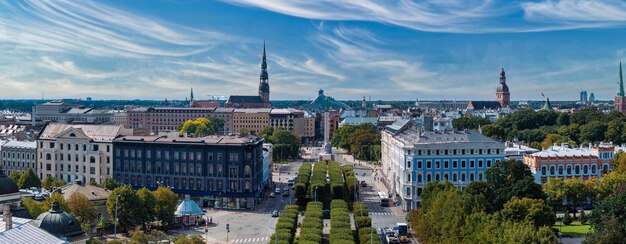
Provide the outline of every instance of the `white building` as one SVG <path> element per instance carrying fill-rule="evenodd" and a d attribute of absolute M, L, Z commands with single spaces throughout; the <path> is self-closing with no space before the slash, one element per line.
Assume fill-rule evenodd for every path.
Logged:
<path fill-rule="evenodd" d="M 83 182 L 89 182 L 93 181 L 100 183 L 106 178 L 112 177 L 113 171 L 113 164 L 112 160 L 113 148 L 112 140 L 121 135 L 131 135 L 133 130 L 127 129 L 120 125 L 79 125 L 57 124 L 49 124 L 42 131 L 37 141 L 38 174 L 41 179 L 51 176 L 71 182 L 79 179 Z"/>
<path fill-rule="evenodd" d="M 416 128 L 412 120 L 402 119 L 389 126 L 381 133 L 382 155 L 382 175 L 392 194 L 400 198 L 404 212 L 416 208 L 421 200 L 421 194 L 424 187 L 431 181 L 437 181 L 442 182 L 446 180 L 458 187 L 463 188 L 473 181 L 486 181 L 485 171 L 495 163 L 504 159 L 504 144 L 483 135 L 475 131 L 456 131 L 452 130 L 440 131 L 424 131 L 420 128 Z"/>
<path fill-rule="evenodd" d="M 19 141 L 13 140 L 8 142 L 1 146 L 1 163 L 2 167 L 7 175 L 8 175 L 15 171 L 21 173 L 30 167 L 36 173 L 36 142 L 32 141 Z"/>

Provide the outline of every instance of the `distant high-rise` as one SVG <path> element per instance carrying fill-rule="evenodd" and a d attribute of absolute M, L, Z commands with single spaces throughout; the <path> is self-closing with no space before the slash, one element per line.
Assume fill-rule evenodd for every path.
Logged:
<path fill-rule="evenodd" d="M 588 102 L 590 103 L 594 103 L 595 101 L 595 97 L 594 93 L 590 93 L 589 95 Z"/>
<path fill-rule="evenodd" d="M 588 101 L 587 91 L 581 91 L 580 94 L 579 102 L 583 103 L 587 103 Z"/>
<path fill-rule="evenodd" d="M 619 89 L 615 98 L 614 103 L 614 109 L 624 114 L 626 114 L 626 99 L 624 89 L 623 79 L 622 70 L 622 65 L 620 60 L 619 73 Z"/>
<path fill-rule="evenodd" d="M 509 89 L 506 83 L 506 78 L 504 68 L 502 68 L 500 75 L 500 79 L 499 84 L 496 90 L 496 101 L 499 102 L 502 108 L 506 108 L 510 107 L 510 96 Z"/>

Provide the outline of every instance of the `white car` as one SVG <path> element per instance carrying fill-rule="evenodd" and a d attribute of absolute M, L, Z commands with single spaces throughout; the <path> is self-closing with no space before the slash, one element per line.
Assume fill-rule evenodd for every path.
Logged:
<path fill-rule="evenodd" d="M 272 191 L 269 195 L 270 198 L 274 198 L 275 197 L 275 193 L 273 192 Z"/>
<path fill-rule="evenodd" d="M 276 194 L 280 194 L 281 193 L 281 189 L 280 188 L 276 188 L 274 193 Z"/>

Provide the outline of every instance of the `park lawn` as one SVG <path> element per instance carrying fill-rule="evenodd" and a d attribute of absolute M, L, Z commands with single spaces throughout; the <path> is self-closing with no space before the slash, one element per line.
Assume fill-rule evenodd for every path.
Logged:
<path fill-rule="evenodd" d="M 560 229 L 560 232 L 564 234 L 570 234 L 574 236 L 575 237 L 580 237 L 584 236 L 588 233 L 591 232 L 591 226 L 587 224 L 583 225 L 578 221 L 574 221 L 568 226 L 569 225 L 564 225 L 563 226 L 561 222 L 556 222 L 556 223 L 553 227 L 553 228 Z"/>

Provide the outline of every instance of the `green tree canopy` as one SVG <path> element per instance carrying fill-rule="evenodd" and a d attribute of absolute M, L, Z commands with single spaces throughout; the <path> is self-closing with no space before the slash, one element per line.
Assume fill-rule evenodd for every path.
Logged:
<path fill-rule="evenodd" d="M 179 134 L 183 134 L 187 133 L 195 137 L 202 137 L 219 133 L 223 131 L 224 127 L 224 120 L 220 118 L 214 118 L 210 117 L 208 118 L 198 118 L 194 120 L 188 120 L 184 123 L 178 126 Z"/>
<path fill-rule="evenodd" d="M 34 171 L 30 168 L 28 168 L 28 169 L 24 171 L 19 180 L 17 183 L 18 187 L 21 189 L 33 187 L 41 187 L 41 181 Z"/>
<path fill-rule="evenodd" d="M 52 190 L 52 189 L 66 185 L 67 183 L 65 180 L 61 179 L 56 179 L 56 178 L 52 176 L 49 176 L 45 178 L 42 183 L 42 187 L 48 190 Z"/>
<path fill-rule="evenodd" d="M 141 201 L 135 192 L 130 185 L 125 185 L 114 189 L 110 194 L 108 199 L 106 203 L 108 212 L 113 222 L 115 221 L 116 207 L 116 199 L 117 201 L 117 206 L 118 226 L 124 229 L 133 228 L 142 224 L 143 217 L 139 216 L 144 212 L 141 209 Z"/>
<path fill-rule="evenodd" d="M 545 203 L 543 200 L 539 199 L 522 198 L 512 197 L 505 205 L 501 212 L 504 219 L 516 222 L 520 222 L 524 221 L 537 227 L 546 226 L 551 227 L 555 222 L 556 216 Z"/>
<path fill-rule="evenodd" d="M 496 162 L 491 168 L 486 171 L 486 175 L 487 183 L 493 191 L 494 195 L 492 199 L 494 208 L 497 209 L 501 209 L 505 202 L 506 202 L 514 196 L 521 198 L 545 199 L 545 196 L 542 191 L 540 185 L 534 182 L 534 178 L 527 165 L 525 165 L 521 160 L 503 160 L 505 161 Z"/>
<path fill-rule="evenodd" d="M 97 212 L 94 205 L 87 199 L 87 197 L 79 193 L 75 192 L 70 197 L 67 202 L 68 207 L 70 211 L 69 213 L 76 217 L 81 223 L 81 225 L 84 224 L 90 225 L 97 217 Z"/>
<path fill-rule="evenodd" d="M 140 215 L 142 219 L 141 220 L 144 225 L 154 220 L 155 216 L 155 209 L 156 203 L 155 198 L 152 192 L 146 188 L 144 187 L 145 188 L 138 189 L 136 193 L 140 201 L 136 204 L 140 205 Z"/>
<path fill-rule="evenodd" d="M 169 226 L 173 224 L 174 218 L 174 214 L 176 210 L 176 206 L 178 199 L 177 195 L 173 192 L 172 192 L 170 188 L 164 187 L 159 187 L 153 192 L 154 200 L 155 204 L 154 205 L 155 211 L 154 209 L 155 216 L 157 220 L 161 221 L 162 225 Z"/>

